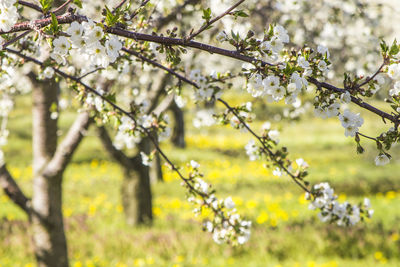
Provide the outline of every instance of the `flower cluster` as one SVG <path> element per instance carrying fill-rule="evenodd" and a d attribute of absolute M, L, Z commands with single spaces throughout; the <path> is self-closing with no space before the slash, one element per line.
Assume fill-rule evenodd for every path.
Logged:
<path fill-rule="evenodd" d="M 345 136 L 349 136 L 354 137 L 358 131 L 358 128 L 361 127 L 364 121 L 362 117 L 361 118 L 360 113 L 355 114 L 350 111 L 351 110 L 345 109 L 344 112 L 339 115 L 339 121 L 340 119 L 342 125 L 345 129 Z"/>
<path fill-rule="evenodd" d="M 197 128 L 206 127 L 208 127 L 213 125 L 217 122 L 216 121 L 214 117 L 214 111 L 211 109 L 202 109 L 198 111 L 197 111 L 194 119 L 193 120 L 193 126 Z"/>
<path fill-rule="evenodd" d="M 213 86 L 210 82 L 210 77 L 207 77 L 202 75 L 200 69 L 195 69 L 197 70 L 192 70 L 189 75 L 190 80 L 194 81 L 199 87 L 195 92 L 194 95 L 194 99 L 196 102 L 201 101 L 208 101 L 212 99 L 213 98 L 217 99 L 221 96 L 222 92 L 218 87 Z M 213 74 L 210 76 L 214 76 Z"/>
<path fill-rule="evenodd" d="M 2 0 L 0 3 L 0 30 L 4 31 L 6 32 L 11 30 L 12 26 L 17 22 L 19 15 L 17 11 L 16 4 L 17 0 Z"/>
<path fill-rule="evenodd" d="M 204 222 L 204 230 L 212 233 L 214 241 L 219 244 L 226 242 L 227 243 L 232 243 L 233 245 L 242 244 L 248 241 L 251 233 L 250 229 L 251 225 L 250 221 L 243 220 L 237 212 L 235 205 L 231 197 L 219 200 L 215 195 L 212 187 L 201 178 L 202 174 L 199 172 L 200 164 L 193 160 L 190 161 L 190 179 L 187 179 L 185 184 L 183 185 L 189 188 L 188 201 L 200 206 L 194 210 L 196 215 L 200 215 L 204 209 L 211 211 L 213 215 Z"/>
<path fill-rule="evenodd" d="M 252 109 L 252 105 L 251 101 L 241 105 L 237 110 L 237 115 L 232 115 L 230 119 L 230 124 L 233 128 L 237 129 L 241 129 L 243 131 L 247 131 L 244 124 L 240 121 L 248 122 L 252 122 L 255 118 L 255 114 L 251 113 Z"/>
<path fill-rule="evenodd" d="M 260 45 L 260 49 L 261 53 L 267 56 L 267 60 L 276 60 L 284 47 L 284 44 L 287 44 L 289 41 L 289 36 L 286 29 L 280 25 L 270 25 L 270 29 L 268 31 L 268 35 L 266 35 Z"/>
<path fill-rule="evenodd" d="M 132 120 L 132 119 L 126 116 L 122 116 L 120 120 L 120 125 L 118 126 L 118 130 L 113 142 L 114 146 L 118 149 L 121 150 L 126 147 L 128 149 L 133 149 L 141 140 L 141 138 L 137 131 L 134 131 L 135 127 L 135 123 Z"/>
<path fill-rule="evenodd" d="M 106 68 L 111 63 L 115 62 L 119 55 L 119 51 L 122 49 L 122 44 L 118 39 L 118 37 L 111 35 L 105 38 L 103 28 L 95 24 L 93 21 L 89 20 L 88 22 L 84 22 L 81 24 L 75 21 L 71 23 L 70 27 L 66 31 L 69 37 L 61 36 L 53 40 L 53 50 L 50 56 L 59 64 L 66 64 L 66 59 L 71 47 L 74 48 L 79 55 L 86 58 L 94 67 L 99 67 Z"/>
<path fill-rule="evenodd" d="M 254 161 L 260 159 L 260 150 L 258 146 L 256 144 L 254 140 L 255 139 L 251 139 L 245 147 L 246 153 L 249 157 L 250 161 Z"/>
<path fill-rule="evenodd" d="M 308 208 L 312 210 L 318 209 L 321 211 L 318 215 L 319 219 L 323 222 L 328 222 L 332 223 L 335 222 L 339 225 L 342 226 L 346 225 L 347 226 L 356 224 L 365 217 L 369 218 L 373 215 L 373 211 L 370 207 L 370 203 L 369 199 L 365 198 L 363 203 L 358 205 L 353 205 L 347 202 L 341 203 L 337 202 L 337 195 L 335 195 L 333 190 L 328 183 L 319 183 L 321 184 L 314 185 L 312 189 L 311 194 L 306 193 L 306 199 L 312 201 Z"/>

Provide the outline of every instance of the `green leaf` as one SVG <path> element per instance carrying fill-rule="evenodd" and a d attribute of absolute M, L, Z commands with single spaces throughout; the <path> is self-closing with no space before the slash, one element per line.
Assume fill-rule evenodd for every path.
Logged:
<path fill-rule="evenodd" d="M 82 8 L 82 1 L 80 0 L 73 0 L 73 3 L 80 8 Z"/>
<path fill-rule="evenodd" d="M 39 0 L 39 2 L 41 6 L 44 13 L 47 13 L 50 9 L 53 3 L 53 0 Z"/>
<path fill-rule="evenodd" d="M 211 9 L 209 8 L 205 9 L 203 9 L 203 14 L 202 18 L 206 20 L 208 23 L 211 18 Z"/>
<path fill-rule="evenodd" d="M 390 49 L 389 54 L 390 55 L 394 55 L 398 54 L 400 50 L 399 51 L 399 46 L 397 44 L 397 40 L 395 39 Z"/>
<path fill-rule="evenodd" d="M 58 27 L 58 21 L 54 13 L 51 13 L 51 24 L 53 29 L 57 29 Z"/>
<path fill-rule="evenodd" d="M 106 99 L 114 103 L 116 102 L 116 97 L 115 93 L 111 93 L 113 94 L 107 94 L 109 95 L 105 96 Z"/>
<path fill-rule="evenodd" d="M 239 10 L 232 13 L 232 15 L 236 17 L 234 18 L 241 17 L 249 17 L 249 15 L 242 10 Z"/>
<path fill-rule="evenodd" d="M 115 15 L 113 14 L 107 6 L 105 6 L 105 22 L 108 26 L 112 26 L 116 24 L 117 23 L 119 19 L 120 13 L 118 9 L 116 10 Z"/>
<path fill-rule="evenodd" d="M 381 40 L 380 46 L 382 51 L 382 52 L 386 52 L 390 49 L 389 48 L 384 40 Z"/>

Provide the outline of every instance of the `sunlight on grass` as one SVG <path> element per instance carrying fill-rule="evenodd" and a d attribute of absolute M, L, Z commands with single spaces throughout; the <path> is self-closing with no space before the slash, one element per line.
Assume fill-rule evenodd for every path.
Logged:
<path fill-rule="evenodd" d="M 253 221 L 253 232 L 249 243 L 241 247 L 234 248 L 213 243 L 211 236 L 201 231 L 204 214 L 194 218 L 192 205 L 186 201 L 184 189 L 180 185 L 180 180 L 164 166 L 164 183 L 153 184 L 155 221 L 152 227 L 131 228 L 125 224 L 120 197 L 120 188 L 122 173 L 118 165 L 110 160 L 95 135 L 90 132 L 84 140 L 67 171 L 64 179 L 64 215 L 72 267 L 177 266 L 312 266 L 324 267 L 345 266 L 400 266 L 400 196 L 398 170 L 400 160 L 396 159 L 386 167 L 376 168 L 373 163 L 375 153 L 369 152 L 373 146 L 366 144 L 367 151 L 366 155 L 356 155 L 353 140 L 344 137 L 343 130 L 337 120 L 323 120 L 307 117 L 298 123 L 272 122 L 282 132 L 281 143 L 287 145 L 293 159 L 302 156 L 310 165 L 310 182 L 329 181 L 339 195 L 339 201 L 359 202 L 365 197 L 369 197 L 375 212 L 373 218 L 353 228 L 346 228 L 321 223 L 314 212 L 309 210 L 303 192 L 285 176 L 275 177 L 262 161 L 248 162 L 244 147 L 250 138 L 246 133 L 240 133 L 227 127 L 212 127 L 208 129 L 195 129 L 189 124 L 186 137 L 187 149 L 178 149 L 167 143 L 162 145 L 172 159 L 184 166 L 191 158 L 199 162 L 206 181 L 212 183 L 221 197 L 232 196 L 240 213 Z M 0 191 L 0 267 L 26 266 L 35 266 L 30 241 L 27 237 L 29 230 L 26 216 Z M 26 192 L 31 196 L 32 170 L 30 163 L 30 147 L 22 158 L 22 148 L 30 144 L 30 121 L 26 117 L 29 107 L 24 107 L 25 112 L 17 111 L 10 123 L 11 135 L 10 145 L 5 149 L 10 171 Z M 64 131 L 75 116 L 70 111 L 61 122 Z M 366 131 L 373 131 L 373 127 L 369 124 L 367 115 Z M 257 120 L 254 129 L 260 129 L 262 122 Z"/>

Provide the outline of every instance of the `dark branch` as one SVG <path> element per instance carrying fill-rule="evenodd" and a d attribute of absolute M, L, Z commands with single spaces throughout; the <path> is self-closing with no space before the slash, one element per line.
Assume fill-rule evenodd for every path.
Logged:
<path fill-rule="evenodd" d="M 18 41 L 19 40 L 24 37 L 32 31 L 30 30 L 28 30 L 23 33 L 15 37 L 8 41 L 3 44 L 2 45 L 2 49 L 3 49 L 12 44 Z"/>
<path fill-rule="evenodd" d="M 19 4 L 23 6 L 25 6 L 35 10 L 42 13 L 43 12 L 40 6 L 37 5 L 26 1 L 21 1 L 19 0 L 18 3 Z"/>
<path fill-rule="evenodd" d="M 153 22 L 154 27 L 159 30 L 166 26 L 172 21 L 176 19 L 177 15 L 182 13 L 186 6 L 190 5 L 194 5 L 202 1 L 200 0 L 186 0 L 182 5 L 178 6 L 175 7 L 167 16 L 158 18 L 158 19 Z"/>
<path fill-rule="evenodd" d="M 17 205 L 23 210 L 27 213 L 28 217 L 30 215 L 31 211 L 29 204 L 30 201 L 25 195 L 15 181 L 7 169 L 6 165 L 5 164 L 0 167 L 0 185 L 1 187 L 9 198 Z"/>
<path fill-rule="evenodd" d="M 110 136 L 107 130 L 106 130 L 104 126 L 98 126 L 97 129 L 98 135 L 104 147 L 113 159 L 122 165 L 126 168 L 131 168 L 130 165 L 132 164 L 131 159 L 127 156 L 120 150 L 119 150 L 114 146 Z"/>
<path fill-rule="evenodd" d="M 204 24 L 199 30 L 191 34 L 187 39 L 187 41 L 191 40 L 192 39 L 200 34 L 207 29 L 214 23 L 221 19 L 225 16 L 229 14 L 230 14 L 230 12 L 243 3 L 246 0 L 241 0 L 229 8 L 224 12 L 218 16 Z"/>
<path fill-rule="evenodd" d="M 396 124 L 397 123 L 399 123 L 399 118 L 395 116 L 389 114 L 385 112 L 374 107 L 360 99 L 353 96 L 351 96 L 351 101 L 357 105 L 374 113 L 378 115 L 383 118 L 387 119 L 392 122 Z M 345 93 L 346 91 L 345 89 L 336 87 L 330 84 L 324 82 L 320 82 L 314 78 L 310 77 L 309 76 L 308 81 L 314 84 L 318 87 L 324 88 L 337 93 Z"/>
<path fill-rule="evenodd" d="M 62 4 L 62 5 L 55 9 L 56 10 L 51 11 L 51 13 L 57 14 L 61 14 L 65 12 L 65 8 L 73 1 L 71 0 L 67 0 L 67 1 Z"/>
<path fill-rule="evenodd" d="M 17 32 L 29 30 L 37 30 L 51 24 L 51 22 L 52 18 L 43 18 L 45 19 L 40 19 L 36 20 L 23 22 L 15 24 L 11 29 L 11 30 L 7 32 L 3 31 L 0 30 L 0 35 L 4 34 Z M 87 17 L 84 16 L 68 13 L 63 15 L 59 16 L 56 17 L 59 24 L 69 24 L 73 22 L 73 21 L 77 21 L 81 22 L 83 21 L 87 21 Z"/>
<path fill-rule="evenodd" d="M 147 4 L 150 0 L 143 0 L 139 7 L 130 15 L 130 20 L 132 20 L 139 12 L 141 8 Z"/>

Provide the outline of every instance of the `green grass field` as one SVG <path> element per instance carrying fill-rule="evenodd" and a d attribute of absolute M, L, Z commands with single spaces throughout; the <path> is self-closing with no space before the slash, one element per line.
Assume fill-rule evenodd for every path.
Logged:
<path fill-rule="evenodd" d="M 166 143 L 162 146 L 176 163 L 185 164 L 192 159 L 198 161 L 205 174 L 205 180 L 213 184 L 219 197 L 232 196 L 241 214 L 253 221 L 251 241 L 240 247 L 215 244 L 210 235 L 201 231 L 201 221 L 192 214 L 193 207 L 185 199 L 185 193 L 178 179 L 165 168 L 165 182 L 153 184 L 155 221 L 152 227 L 131 228 L 125 225 L 119 192 L 122 175 L 118 165 L 109 159 L 92 130 L 85 138 L 64 176 L 64 211 L 71 264 L 72 267 L 116 266 L 276 266 L 400 266 L 400 155 L 398 147 L 393 148 L 393 159 L 389 165 L 377 168 L 373 163 L 377 153 L 372 144 L 364 141 L 367 152 L 361 156 L 356 154 L 354 140 L 345 137 L 338 119 L 321 120 L 307 114 L 298 122 L 275 122 L 272 126 L 281 130 L 281 143 L 288 146 L 292 160 L 302 156 L 309 164 L 310 181 L 314 183 L 328 181 L 339 195 L 339 199 L 357 202 L 368 196 L 375 211 L 373 218 L 352 228 L 346 228 L 322 223 L 318 220 L 316 212 L 308 210 L 308 204 L 299 188 L 285 176 L 275 178 L 270 170 L 264 169 L 262 161 L 248 162 L 244 147 L 251 136 L 225 126 L 216 126 L 205 129 L 195 129 L 187 123 L 187 149 L 177 149 Z M 29 229 L 26 216 L 0 191 L 0 267 L 35 266 L 29 235 Z M 31 126 L 29 97 L 19 100 L 10 120 L 10 141 L 4 150 L 10 171 L 27 194 L 31 195 Z M 379 118 L 365 114 L 366 122 L 362 132 L 373 135 L 385 126 Z M 64 132 L 75 116 L 72 111 L 61 115 L 61 124 Z M 267 121 L 270 114 L 258 108 L 257 117 Z M 254 123 L 254 129 L 260 129 L 262 120 Z"/>

